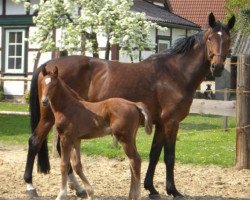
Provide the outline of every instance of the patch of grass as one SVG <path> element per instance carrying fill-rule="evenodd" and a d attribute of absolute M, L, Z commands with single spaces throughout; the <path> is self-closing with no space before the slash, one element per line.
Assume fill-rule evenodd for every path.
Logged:
<path fill-rule="evenodd" d="M 18 144 L 27 144 L 29 136 L 30 136 L 29 119 L 29 117 L 27 116 L 18 116 L 4 115 L 0 115 L 0 141 L 9 143 Z"/>
<path fill-rule="evenodd" d="M 28 112 L 29 110 L 28 104 L 13 103 L 7 102 L 0 102 L 0 111 L 9 111 L 24 112 Z"/>
<path fill-rule="evenodd" d="M 177 140 L 176 149 L 176 161 L 180 163 L 189 163 L 203 165 L 208 165 L 212 164 L 227 167 L 233 165 L 235 160 L 235 142 L 236 144 L 235 118 L 229 118 L 229 131 L 224 132 L 223 128 L 223 117 L 194 115 L 189 115 L 181 124 Z M 0 115 L 0 142 L 11 144 L 23 144 L 27 145 L 28 139 L 30 135 L 29 121 L 29 117 L 25 116 L 14 116 Z M 111 158 L 116 158 L 123 159 L 125 156 L 122 148 L 112 148 L 112 136 L 105 136 L 107 137 L 89 140 L 82 140 L 82 146 L 81 148 L 82 152 L 88 155 L 99 155 Z M 144 133 L 144 128 L 140 128 L 137 134 L 137 148 L 143 160 L 148 160 L 153 135 L 148 135 Z M 51 148 L 51 135 L 50 133 L 49 145 Z M 163 159 L 163 155 L 161 155 L 161 162 Z"/>

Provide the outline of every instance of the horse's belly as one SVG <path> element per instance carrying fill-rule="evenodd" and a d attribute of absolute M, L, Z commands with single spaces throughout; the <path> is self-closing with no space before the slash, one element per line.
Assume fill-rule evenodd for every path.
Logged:
<path fill-rule="evenodd" d="M 112 133 L 112 129 L 109 127 L 105 127 L 105 128 L 97 130 L 92 130 L 91 132 L 91 130 L 84 132 L 81 133 L 79 138 L 82 139 L 92 139 L 107 136 L 105 135 L 110 135 Z"/>

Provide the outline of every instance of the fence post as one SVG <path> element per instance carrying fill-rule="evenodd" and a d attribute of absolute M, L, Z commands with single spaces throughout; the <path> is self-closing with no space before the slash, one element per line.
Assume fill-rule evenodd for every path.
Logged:
<path fill-rule="evenodd" d="M 236 139 L 236 167 L 240 169 L 250 169 L 250 92 L 249 94 L 250 88 L 250 55 L 242 55 L 238 57 L 237 70 L 237 109 L 236 116 L 237 120 Z"/>
<path fill-rule="evenodd" d="M 228 131 L 228 116 L 224 116 L 224 121 L 223 126 L 224 124 L 224 130 L 225 132 Z M 224 90 L 224 101 L 228 101 L 229 99 L 229 90 L 230 89 L 226 88 Z"/>

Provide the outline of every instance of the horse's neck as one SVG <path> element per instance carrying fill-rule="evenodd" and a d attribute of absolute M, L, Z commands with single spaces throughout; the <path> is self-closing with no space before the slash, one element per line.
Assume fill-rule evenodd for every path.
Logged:
<path fill-rule="evenodd" d="M 194 92 L 200 84 L 204 79 L 207 74 L 208 74 L 209 70 L 210 63 L 207 59 L 207 55 L 206 46 L 205 44 L 202 44 L 194 46 L 194 48 L 180 58 L 179 57 L 181 63 L 179 66 L 179 70 L 178 70 L 182 75 L 184 83 L 187 89 Z"/>
<path fill-rule="evenodd" d="M 71 111 L 74 107 L 74 103 L 79 103 L 78 99 L 72 95 L 72 92 L 66 87 L 65 86 L 61 81 L 59 81 L 55 90 L 54 94 L 52 94 L 51 98 L 50 102 L 51 100 L 52 107 L 55 112 L 60 112 L 68 108 L 66 107 L 69 106 Z"/>

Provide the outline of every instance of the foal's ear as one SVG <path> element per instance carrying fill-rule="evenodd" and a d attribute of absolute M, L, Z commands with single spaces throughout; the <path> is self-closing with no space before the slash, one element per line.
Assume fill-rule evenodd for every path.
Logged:
<path fill-rule="evenodd" d="M 236 19 L 234 15 L 229 19 L 227 26 L 230 31 L 234 26 Z"/>
<path fill-rule="evenodd" d="M 54 77 L 55 76 L 57 79 L 58 75 L 58 70 L 57 66 L 55 66 L 52 73 Z"/>
<path fill-rule="evenodd" d="M 43 66 L 42 72 L 43 76 L 46 76 L 48 73 L 45 66 L 44 68 Z"/>
<path fill-rule="evenodd" d="M 215 16 L 214 16 L 212 12 L 211 12 L 208 17 L 209 26 L 212 28 L 214 28 L 216 24 Z"/>

